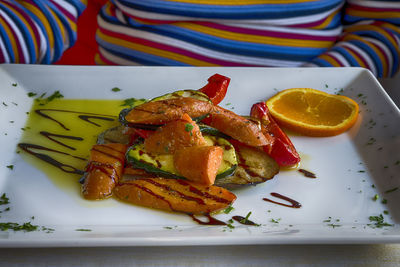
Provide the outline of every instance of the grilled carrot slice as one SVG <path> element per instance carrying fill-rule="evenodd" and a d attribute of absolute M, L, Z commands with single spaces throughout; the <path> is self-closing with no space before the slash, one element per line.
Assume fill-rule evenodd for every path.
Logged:
<path fill-rule="evenodd" d="M 180 97 L 178 98 L 168 99 L 164 100 L 149 102 L 145 103 L 134 108 L 125 116 L 125 120 L 130 123 L 135 124 L 142 124 L 161 125 L 167 122 L 174 120 L 180 119 L 184 113 L 187 113 L 190 117 L 195 118 L 202 117 L 208 114 L 211 110 L 213 106 L 211 102 L 203 101 L 194 98 L 186 97 Z"/>
<path fill-rule="evenodd" d="M 154 134 L 145 139 L 144 145 L 146 152 L 150 153 L 165 154 L 171 154 L 175 151 L 183 147 L 196 146 L 201 146 L 206 144 L 204 139 L 197 124 L 191 119 L 189 115 L 185 114 L 179 119 L 172 121 L 161 127 L 157 129 Z"/>
<path fill-rule="evenodd" d="M 134 204 L 157 209 L 195 214 L 209 213 L 215 211 L 226 208 L 236 199 L 235 195 L 226 189 L 215 186 L 208 186 L 179 179 L 153 178 L 149 178 L 130 181 L 117 185 L 114 190 L 114 194 L 122 200 Z"/>
<path fill-rule="evenodd" d="M 211 185 L 214 184 L 215 179 L 223 158 L 223 149 L 218 146 L 204 146 L 200 147 L 187 147 L 177 150 L 174 155 L 174 165 L 178 172 L 183 176 L 189 180 L 195 182 L 207 185 Z"/>
<path fill-rule="evenodd" d="M 91 150 L 89 162 L 86 168 L 85 180 L 81 190 L 84 198 L 93 200 L 106 198 L 112 196 L 112 191 L 116 184 L 119 180 L 123 171 L 124 163 L 125 159 L 126 145 L 114 143 L 108 143 L 110 144 L 98 145 L 94 145 Z"/>
<path fill-rule="evenodd" d="M 206 119 L 208 124 L 213 127 L 239 141 L 248 145 L 253 146 L 263 146 L 269 144 L 268 139 L 264 135 L 258 125 L 252 121 L 240 116 L 233 112 L 218 106 L 215 106 L 210 114 L 209 118 Z"/>

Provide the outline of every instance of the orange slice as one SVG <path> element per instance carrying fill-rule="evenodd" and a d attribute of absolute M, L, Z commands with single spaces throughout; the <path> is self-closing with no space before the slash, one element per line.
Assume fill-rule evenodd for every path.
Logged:
<path fill-rule="evenodd" d="M 280 92 L 265 102 L 266 103 L 272 115 L 280 125 L 296 132 L 309 136 L 332 136 L 340 134 L 352 127 L 356 121 L 359 108 L 357 103 L 348 97 L 339 95 L 333 95 L 317 90 L 309 88 L 292 88 Z"/>

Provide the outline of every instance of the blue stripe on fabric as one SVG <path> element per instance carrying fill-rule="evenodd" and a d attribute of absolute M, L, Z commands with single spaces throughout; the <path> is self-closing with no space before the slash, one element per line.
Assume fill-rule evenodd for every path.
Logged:
<path fill-rule="evenodd" d="M 58 60 L 61 56 L 63 52 L 63 40 L 61 32 L 53 16 L 47 9 L 44 3 L 43 3 L 39 0 L 33 0 L 35 3 L 44 14 L 46 18 L 47 18 L 53 32 L 54 40 L 54 45 L 53 50 L 54 48 L 53 58 L 51 59 L 51 63 L 52 63 Z"/>
<path fill-rule="evenodd" d="M 70 24 L 67 20 L 64 15 L 53 3 L 48 0 L 42 0 L 45 1 L 48 6 L 55 12 L 58 17 L 63 25 L 64 25 L 64 29 L 67 31 L 69 44 L 67 45 L 72 46 L 75 42 L 76 38 L 76 34 L 72 29 Z M 63 50 L 64 52 L 64 47 Z M 66 48 L 68 48 L 67 46 Z"/>
<path fill-rule="evenodd" d="M 136 27 L 137 30 L 154 33 L 160 35 L 166 36 L 211 49 L 222 52 L 249 56 L 282 60 L 283 59 L 291 61 L 308 61 L 313 58 L 326 51 L 326 48 L 305 48 L 295 47 L 291 48 L 278 46 L 239 42 L 233 41 L 198 33 L 188 30 L 183 31 L 182 28 L 170 25 L 144 25 L 141 27 Z M 107 22 L 119 26 L 127 27 L 126 25 L 114 20 L 110 21 L 101 13 L 102 18 Z"/>
<path fill-rule="evenodd" d="M 150 54 L 127 48 L 106 42 L 106 41 L 98 37 L 96 39 L 98 44 L 112 54 L 117 55 L 122 58 L 127 58 L 144 65 L 157 66 L 161 65 L 166 66 L 190 66 L 190 65 L 163 57 L 158 56 Z"/>
<path fill-rule="evenodd" d="M 0 7 L 12 20 L 16 25 L 20 31 L 23 37 L 25 42 L 25 46 L 27 47 L 28 53 L 29 62 L 27 63 L 35 63 L 36 61 L 36 52 L 33 39 L 29 31 L 26 27 L 25 23 L 23 23 L 19 17 L 11 10 L 7 7 L 0 3 Z M 24 10 L 23 6 L 21 10 Z"/>
<path fill-rule="evenodd" d="M 383 66 L 381 61 L 379 57 L 371 47 L 361 41 L 355 40 L 350 40 L 347 42 L 351 43 L 359 48 L 360 48 L 370 56 L 374 63 L 377 70 L 377 77 L 382 77 L 383 73 Z"/>
<path fill-rule="evenodd" d="M 66 1 L 73 5 L 77 9 L 78 13 L 78 16 L 80 16 L 82 12 L 86 9 L 86 6 L 82 1 L 78 0 L 64 0 Z"/>
<path fill-rule="evenodd" d="M 321 58 L 317 57 L 318 58 L 313 59 L 311 62 L 321 67 L 333 67 L 333 65 L 329 62 Z"/>
<path fill-rule="evenodd" d="M 351 66 L 360 67 L 361 67 L 357 60 L 348 52 L 345 48 L 337 46 L 335 46 L 329 51 L 334 51 L 342 55 L 347 61 Z"/>
<path fill-rule="evenodd" d="M 46 47 L 45 53 L 43 57 L 41 62 L 38 62 L 44 64 L 48 64 L 52 63 L 50 61 L 51 57 L 49 40 L 47 32 L 41 20 L 33 13 L 30 10 L 26 9 L 25 8 L 26 13 L 30 16 L 32 20 L 34 20 L 39 27 L 44 37 L 45 38 L 43 38 L 46 43 L 47 49 Z M 39 48 L 40 50 L 40 47 Z M 38 57 L 39 59 L 39 56 Z"/>
<path fill-rule="evenodd" d="M 10 63 L 15 63 L 15 56 L 13 51 L 11 42 L 7 33 L 3 27 L 0 27 L 0 38 L 2 39 L 5 46 L 6 51 L 4 51 L 8 54 L 10 61 Z"/>
<path fill-rule="evenodd" d="M 383 21 L 388 22 L 394 24 L 400 24 L 400 18 L 374 18 L 369 18 L 352 16 L 348 14 L 345 14 L 343 20 L 344 18 L 344 22 L 348 24 L 352 24 L 363 20 L 370 20 Z"/>
<path fill-rule="evenodd" d="M 282 59 L 294 61 L 307 61 L 327 50 L 326 49 L 297 47 L 286 47 L 274 45 L 260 44 L 255 43 L 234 41 L 201 33 L 186 29 L 181 28 L 171 25 L 160 25 L 154 26 L 150 25 L 142 28 L 142 30 L 166 36 L 204 47 L 214 50 L 248 56 L 254 56 L 264 58 L 269 58 Z"/>
<path fill-rule="evenodd" d="M 165 14 L 183 16 L 209 18 L 232 19 L 273 19 L 302 16 L 316 14 L 330 10 L 344 2 L 344 0 L 321 0 L 313 2 L 307 2 L 291 4 L 269 4 L 247 5 L 234 6 L 208 5 L 195 4 L 175 2 L 171 2 L 159 0 L 114 0 L 125 6 L 139 10 L 148 12 Z"/>
<path fill-rule="evenodd" d="M 399 57 L 398 53 L 396 49 L 390 41 L 385 36 L 378 32 L 371 30 L 361 30 L 363 31 L 359 31 L 351 32 L 354 34 L 364 36 L 372 37 L 375 39 L 380 41 L 386 45 L 386 47 L 388 47 L 391 53 L 393 61 L 393 67 L 396 68 L 399 64 Z M 395 74 L 393 72 L 393 70 L 390 70 L 389 74 L 391 75 Z"/>

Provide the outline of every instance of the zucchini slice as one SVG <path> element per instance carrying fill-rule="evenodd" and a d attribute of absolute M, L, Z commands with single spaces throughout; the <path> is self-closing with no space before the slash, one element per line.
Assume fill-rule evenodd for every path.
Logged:
<path fill-rule="evenodd" d="M 199 91 L 195 90 L 180 90 L 178 91 L 177 91 L 170 93 L 151 99 L 150 102 L 164 100 L 177 98 L 182 97 L 189 97 L 194 98 L 198 100 L 204 101 L 212 103 L 208 96 L 205 94 Z"/>
<path fill-rule="evenodd" d="M 174 166 L 173 155 L 169 154 L 159 155 L 153 155 L 145 152 L 143 142 L 134 145 L 129 148 L 126 154 L 127 161 L 132 164 L 134 168 L 138 168 L 143 169 L 150 173 L 169 178 L 183 178 L 178 172 Z M 237 161 L 234 147 L 225 139 L 220 137 L 208 135 L 203 135 L 208 145 L 213 145 L 222 147 L 224 151 L 223 160 L 217 174 L 216 179 L 228 176 L 233 174 L 237 166 Z"/>

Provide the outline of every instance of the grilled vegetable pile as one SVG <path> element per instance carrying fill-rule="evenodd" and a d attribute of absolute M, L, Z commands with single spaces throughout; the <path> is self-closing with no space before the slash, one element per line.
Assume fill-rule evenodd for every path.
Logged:
<path fill-rule="evenodd" d="M 230 79 L 218 74 L 209 77 L 207 85 L 198 90 L 182 90 L 161 96 L 129 109 L 122 110 L 119 116 L 122 125 L 108 130 L 99 135 L 98 144 L 92 148 L 89 162 L 87 166 L 82 188 L 83 196 L 88 199 L 101 199 L 109 197 L 113 194 L 122 200 L 133 204 L 170 211 L 175 211 L 196 214 L 208 213 L 226 208 L 237 198 L 230 190 L 245 185 L 261 183 L 273 178 L 279 171 L 279 165 L 295 165 L 300 159 L 292 143 L 269 115 L 264 103 L 255 104 L 252 108 L 250 117 L 240 116 L 231 111 L 218 106 L 226 94 Z"/>

